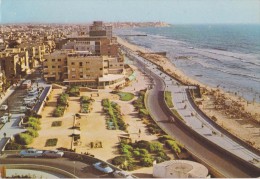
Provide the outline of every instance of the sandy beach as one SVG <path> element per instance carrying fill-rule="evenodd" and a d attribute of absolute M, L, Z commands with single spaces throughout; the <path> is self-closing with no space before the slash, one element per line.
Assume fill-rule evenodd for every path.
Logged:
<path fill-rule="evenodd" d="M 210 117 L 214 116 L 217 119 L 216 122 L 217 123 L 227 130 L 241 139 L 252 145 L 252 146 L 260 150 L 260 123 L 259 125 L 260 119 L 260 103 L 249 103 L 245 100 L 239 97 L 229 93 L 227 93 L 222 90 L 215 88 L 210 87 L 197 81 L 193 79 L 188 77 L 165 57 L 160 55 L 152 54 L 143 54 L 143 57 L 155 63 L 162 68 L 167 72 L 179 80 L 188 84 L 194 84 L 198 85 L 202 88 L 207 92 L 203 93 L 201 102 L 200 109 Z M 232 101 L 242 107 L 240 108 L 245 114 L 249 113 L 252 118 L 251 119 L 240 117 L 242 118 L 236 118 L 228 116 L 226 110 L 219 110 L 212 107 L 208 107 L 215 103 L 216 98 L 213 96 L 217 94 L 226 101 Z M 127 47 L 133 51 L 145 53 L 151 52 L 145 48 L 129 43 L 125 40 L 119 37 L 118 38 L 118 42 L 123 45 Z"/>

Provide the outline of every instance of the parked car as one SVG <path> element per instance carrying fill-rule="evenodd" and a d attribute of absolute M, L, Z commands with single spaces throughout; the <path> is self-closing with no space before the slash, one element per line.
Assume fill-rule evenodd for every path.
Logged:
<path fill-rule="evenodd" d="M 32 149 L 28 149 L 26 150 L 22 150 L 19 155 L 21 156 L 19 157 L 36 157 L 34 158 L 38 157 L 41 157 L 43 155 L 43 151 L 42 150 Z"/>
<path fill-rule="evenodd" d="M 59 158 L 63 156 L 64 154 L 64 152 L 57 150 L 46 150 L 43 154 L 44 157 Z"/>
<path fill-rule="evenodd" d="M 121 171 L 115 170 L 117 171 L 113 172 L 114 177 L 117 178 L 133 178 L 130 173 L 129 173 L 125 171 Z"/>
<path fill-rule="evenodd" d="M 7 110 L 8 108 L 8 106 L 6 105 L 1 105 L 0 110 L 3 111 Z"/>
<path fill-rule="evenodd" d="M 94 168 L 104 173 L 112 173 L 114 170 L 107 164 L 102 162 L 98 162 L 93 164 Z"/>
<path fill-rule="evenodd" d="M 0 123 L 3 123 L 4 124 L 8 122 L 8 116 L 2 116 L 0 119 Z"/>
<path fill-rule="evenodd" d="M 23 112 L 21 113 L 28 111 L 26 110 L 30 110 L 32 109 L 26 106 L 21 106 L 20 108 L 20 112 Z"/>

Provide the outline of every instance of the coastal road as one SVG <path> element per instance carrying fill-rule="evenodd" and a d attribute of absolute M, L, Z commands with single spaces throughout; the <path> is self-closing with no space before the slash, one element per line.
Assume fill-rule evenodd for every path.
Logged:
<path fill-rule="evenodd" d="M 216 147 L 195 136 L 188 130 L 182 126 L 175 122 L 169 122 L 169 117 L 171 114 L 164 108 L 166 107 L 163 100 L 163 92 L 165 89 L 165 84 L 161 76 L 164 73 L 160 72 L 156 74 L 154 71 L 156 71 L 155 66 L 149 69 L 147 67 L 145 63 L 143 63 L 145 60 L 135 55 L 139 60 L 137 60 L 137 66 L 148 74 L 153 80 L 155 84 L 149 92 L 147 102 L 148 108 L 150 112 L 153 117 L 158 123 L 161 128 L 162 128 L 170 135 L 183 143 L 187 149 L 211 166 L 216 170 L 222 174 L 227 177 L 256 177 L 260 175 L 260 170 L 253 168 L 247 167 L 249 166 L 245 165 L 245 161 L 238 160 L 237 158 L 232 155 L 228 155 L 220 150 Z"/>

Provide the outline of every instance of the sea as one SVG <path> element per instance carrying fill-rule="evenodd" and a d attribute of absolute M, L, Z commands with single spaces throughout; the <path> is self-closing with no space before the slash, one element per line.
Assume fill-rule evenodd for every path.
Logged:
<path fill-rule="evenodd" d="M 229 93 L 240 96 L 250 102 L 260 102 L 260 25 L 247 24 L 211 25 L 171 25 L 168 27 L 152 27 L 138 28 L 118 29 L 114 30 L 115 34 L 134 44 L 142 46 L 154 52 L 167 52 L 167 56 L 173 64 L 181 70 L 188 76 L 208 86 L 220 88 Z"/>

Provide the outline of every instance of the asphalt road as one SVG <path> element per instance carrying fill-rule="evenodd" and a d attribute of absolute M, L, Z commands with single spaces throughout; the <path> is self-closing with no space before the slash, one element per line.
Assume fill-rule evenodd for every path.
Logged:
<path fill-rule="evenodd" d="M 154 83 L 153 88 L 149 92 L 147 106 L 151 114 L 158 123 L 160 127 L 164 129 L 167 133 L 184 144 L 187 149 L 210 165 L 216 170 L 225 176 L 234 178 L 241 177 L 260 177 L 260 171 L 252 168 L 249 168 L 242 162 L 230 155 L 226 155 L 212 145 L 210 145 L 203 140 L 199 139 L 176 122 L 170 123 L 168 119 L 171 115 L 165 108 L 163 100 L 163 96 L 164 84 L 162 80 L 155 74 L 151 72 L 147 69 L 145 69 L 146 73 L 153 79 Z M 144 65 L 138 62 L 137 61 L 137 65 L 140 69 L 144 69 Z"/>
<path fill-rule="evenodd" d="M 89 164 L 83 163 L 79 161 L 75 162 L 67 158 L 61 158 L 57 159 L 49 158 L 19 158 L 18 156 L 14 155 L 8 155 L 8 156 L 4 158 L 0 158 L 0 164 L 29 164 L 44 165 L 64 170 L 68 172 L 73 174 L 79 178 L 113 178 L 112 174 L 105 174 L 100 172 L 95 169 Z M 74 165 L 75 167 L 75 174 L 74 171 Z"/>

